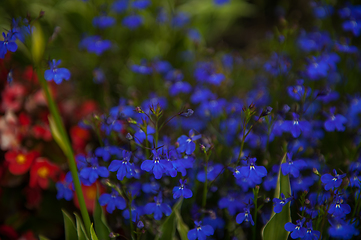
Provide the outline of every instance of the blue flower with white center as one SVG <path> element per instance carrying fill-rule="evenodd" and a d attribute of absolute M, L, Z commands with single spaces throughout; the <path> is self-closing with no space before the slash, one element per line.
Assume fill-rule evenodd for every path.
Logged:
<path fill-rule="evenodd" d="M 336 217 L 342 218 L 351 212 L 351 207 L 346 203 L 345 203 L 343 198 L 339 195 L 337 195 L 330 207 L 328 213 L 333 215 Z"/>
<path fill-rule="evenodd" d="M 154 219 L 157 220 L 161 220 L 163 213 L 167 216 L 169 216 L 172 212 L 172 210 L 168 204 L 164 203 L 163 202 L 161 194 L 159 194 L 158 197 L 154 197 L 154 199 L 155 203 L 148 203 L 144 208 L 144 212 L 147 214 L 153 214 L 154 212 Z"/>
<path fill-rule="evenodd" d="M 200 221 L 194 221 L 196 228 L 192 229 L 188 231 L 187 236 L 189 240 L 194 240 L 198 239 L 199 240 L 206 240 L 207 236 L 210 236 L 214 234 L 214 230 L 212 226 L 208 225 L 201 226 L 202 222 Z"/>
<path fill-rule="evenodd" d="M 187 198 L 191 198 L 193 194 L 191 190 L 187 188 L 186 188 L 185 184 L 187 183 L 187 180 L 184 180 L 184 182 L 181 178 L 179 181 L 180 182 L 180 186 L 178 187 L 174 187 L 173 190 L 173 198 L 176 199 L 182 197 Z"/>
<path fill-rule="evenodd" d="M 144 214 L 143 211 L 144 211 L 142 207 L 139 207 L 134 204 L 132 204 L 131 209 L 132 221 L 134 222 L 138 221 L 140 217 Z M 125 219 L 129 219 L 130 217 L 129 209 L 125 209 L 122 214 L 122 215 Z"/>
<path fill-rule="evenodd" d="M 320 237 L 320 231 L 314 230 L 313 229 L 312 225 L 312 221 L 310 221 L 306 223 L 307 228 L 305 237 L 302 239 L 307 240 L 318 240 Z"/>
<path fill-rule="evenodd" d="M 58 66 L 61 62 L 61 60 L 55 61 L 57 60 L 53 59 L 52 62 L 49 62 L 50 70 L 45 70 L 44 77 L 47 81 L 55 80 L 53 81 L 57 84 L 59 84 L 64 80 L 62 79 L 69 80 L 71 75 L 69 70 L 65 68 L 58 68 Z"/>
<path fill-rule="evenodd" d="M 239 225 L 240 224 L 244 222 L 247 224 L 245 225 L 251 224 L 253 227 L 254 223 L 252 216 L 250 212 L 250 208 L 249 207 L 245 207 L 243 210 L 243 212 L 239 213 L 236 217 L 236 221 Z"/>
<path fill-rule="evenodd" d="M 284 194 L 282 193 L 281 192 L 281 197 L 280 199 L 276 198 L 273 199 L 274 209 L 272 210 L 276 213 L 280 213 L 282 210 L 284 205 L 285 205 L 293 198 L 289 197 L 291 198 L 285 198 Z"/>
<path fill-rule="evenodd" d="M 117 179 L 121 181 L 125 178 L 124 177 L 130 174 L 130 175 L 135 174 L 135 171 L 134 164 L 129 162 L 132 154 L 133 153 L 123 150 L 123 160 L 113 160 L 110 164 L 108 168 L 109 171 L 113 172 L 117 171 Z"/>
<path fill-rule="evenodd" d="M 282 163 L 281 168 L 283 176 L 284 175 L 290 174 L 294 177 L 296 178 L 299 176 L 300 170 L 301 170 L 307 166 L 305 162 L 302 160 L 297 160 L 293 161 L 292 158 L 292 153 L 287 153 L 287 159 L 286 163 Z"/>
<path fill-rule="evenodd" d="M 7 51 L 15 52 L 16 51 L 18 46 L 17 45 L 15 41 L 16 39 L 15 35 L 11 32 L 10 32 L 5 35 L 4 31 L 3 33 L 3 41 L 0 41 L 0 59 L 2 59 L 4 58 Z"/>
<path fill-rule="evenodd" d="M 155 132 L 155 129 L 152 127 L 148 125 L 146 129 L 146 132 L 141 128 L 140 127 L 134 135 L 135 141 L 140 144 L 142 144 L 146 139 L 151 143 L 153 142 L 153 138 L 154 139 L 152 134 L 156 133 Z"/>
<path fill-rule="evenodd" d="M 83 168 L 80 172 L 80 176 L 85 179 L 89 180 L 89 181 L 91 184 L 95 182 L 99 177 L 107 177 L 109 176 L 109 172 L 106 167 L 102 166 L 99 166 L 98 162 L 95 157 L 94 157 L 90 163 L 92 165 L 89 167 Z"/>
<path fill-rule="evenodd" d="M 330 237 L 340 239 L 351 239 L 355 236 L 359 235 L 359 232 L 355 226 L 356 222 L 351 223 L 351 220 L 350 222 L 346 222 L 346 221 L 340 218 L 333 217 L 328 219 L 328 220 L 331 225 L 331 226 L 328 230 Z"/>
<path fill-rule="evenodd" d="M 108 193 L 102 194 L 99 198 L 99 202 L 101 206 L 107 205 L 106 210 L 110 213 L 112 213 L 115 209 L 116 208 L 122 210 L 126 208 L 126 202 L 124 198 L 120 196 L 118 192 L 114 190 L 113 190 L 111 194 L 106 194 Z"/>
<path fill-rule="evenodd" d="M 286 231 L 292 232 L 291 233 L 291 238 L 295 239 L 299 238 L 303 238 L 306 234 L 307 230 L 303 225 L 305 221 L 305 218 L 304 218 L 300 220 L 297 220 L 296 225 L 290 222 L 286 223 L 284 227 Z"/>
<path fill-rule="evenodd" d="M 293 120 L 287 120 L 283 122 L 282 127 L 284 131 L 289 132 L 291 133 L 294 138 L 296 138 L 300 136 L 301 132 L 307 132 L 311 131 L 311 124 L 308 122 L 303 120 L 299 120 L 299 115 L 295 113 L 292 113 L 293 117 Z"/>
<path fill-rule="evenodd" d="M 340 131 L 344 131 L 345 129 L 346 128 L 342 125 L 344 124 L 348 121 L 347 120 L 343 115 L 339 114 L 334 115 L 336 107 L 333 107 L 329 109 L 331 114 L 327 120 L 325 121 L 324 126 L 327 132 L 328 131 L 336 131 L 334 130 Z"/>
<path fill-rule="evenodd" d="M 156 179 L 160 179 L 164 173 L 173 167 L 172 163 L 171 163 L 166 160 L 160 158 L 160 155 L 157 150 L 152 150 L 153 156 L 153 160 L 145 160 L 141 165 L 141 169 L 148 172 L 153 172 L 154 176 Z"/>
<path fill-rule="evenodd" d="M 194 151 L 196 147 L 195 143 L 193 142 L 201 138 L 201 135 L 195 135 L 195 131 L 191 130 L 189 132 L 189 137 L 188 137 L 185 135 L 183 135 L 177 139 L 177 141 L 179 145 L 178 149 L 177 147 L 178 152 L 183 153 L 184 151 L 187 155 L 191 155 Z"/>
<path fill-rule="evenodd" d="M 266 176 L 267 176 L 267 171 L 265 167 L 263 166 L 256 166 L 255 163 L 257 159 L 255 158 L 248 158 L 247 162 L 247 166 L 242 166 L 240 170 L 240 171 L 243 176 L 244 177 L 249 179 L 249 181 L 251 181 L 256 184 L 260 184 L 262 182 L 262 178 Z"/>
<path fill-rule="evenodd" d="M 347 175 L 345 174 L 339 175 L 335 169 L 333 170 L 334 176 L 330 175 L 332 174 L 325 174 L 321 176 L 321 180 L 324 185 L 325 190 L 327 191 L 331 189 L 332 190 L 335 188 L 341 187 L 340 186 L 342 182 L 342 178 L 343 178 Z"/>

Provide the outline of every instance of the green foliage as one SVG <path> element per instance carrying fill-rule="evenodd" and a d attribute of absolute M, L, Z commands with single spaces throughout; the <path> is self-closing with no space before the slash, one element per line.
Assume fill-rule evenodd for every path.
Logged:
<path fill-rule="evenodd" d="M 105 240 L 109 240 L 110 229 L 107 224 L 105 216 L 102 208 L 99 203 L 98 198 L 99 200 L 99 191 L 97 191 L 97 196 L 95 200 L 95 206 L 93 214 L 95 230 L 100 239 Z"/>
<path fill-rule="evenodd" d="M 73 219 L 72 218 L 65 210 L 62 210 L 64 222 L 65 234 L 65 238 L 66 240 L 77 239 L 77 231 L 76 226 Z"/>
<path fill-rule="evenodd" d="M 262 236 L 263 240 L 283 240 L 281 239 L 287 240 L 289 232 L 284 229 L 284 225 L 288 222 L 291 222 L 290 201 L 283 208 L 282 212 L 276 214 L 272 209 L 272 214 L 270 219 L 265 226 L 262 231 Z M 284 176 L 281 172 L 281 166 L 280 166 L 274 198 L 279 198 L 281 193 L 282 193 L 286 196 L 291 193 L 289 177 L 288 175 Z M 282 159 L 281 164 L 286 162 L 286 152 Z"/>

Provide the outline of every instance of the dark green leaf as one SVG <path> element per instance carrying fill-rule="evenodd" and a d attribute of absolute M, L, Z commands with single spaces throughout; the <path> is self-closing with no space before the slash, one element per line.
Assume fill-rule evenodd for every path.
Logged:
<path fill-rule="evenodd" d="M 73 219 L 66 211 L 62 209 L 63 217 L 64 221 L 65 235 L 65 239 L 68 240 L 72 240 L 77 239 L 77 232 L 75 224 Z"/>
<path fill-rule="evenodd" d="M 39 240 L 49 240 L 49 239 L 41 235 L 39 235 Z"/>
<path fill-rule="evenodd" d="M 91 238 L 91 240 L 99 240 L 94 230 L 93 225 L 92 223 L 90 230 Z"/>
<path fill-rule="evenodd" d="M 180 206 L 179 209 L 173 209 L 174 212 L 176 217 L 176 224 L 177 230 L 180 236 L 181 240 L 188 240 L 187 234 L 189 230 L 188 226 L 184 223 L 182 218 L 180 212 L 179 213 Z"/>
<path fill-rule="evenodd" d="M 283 207 L 282 212 L 276 214 L 272 210 L 272 214 L 270 219 L 263 229 L 262 232 L 262 236 L 263 240 L 287 240 L 289 232 L 284 229 L 284 225 L 288 222 L 291 222 L 290 202 Z M 278 174 L 277 186 L 276 186 L 274 198 L 279 198 L 281 193 L 282 193 L 286 196 L 291 193 L 290 184 L 288 175 L 284 176 L 281 172 L 281 165 Z M 287 154 L 285 153 L 282 160 L 281 164 L 286 162 L 286 158 Z"/>

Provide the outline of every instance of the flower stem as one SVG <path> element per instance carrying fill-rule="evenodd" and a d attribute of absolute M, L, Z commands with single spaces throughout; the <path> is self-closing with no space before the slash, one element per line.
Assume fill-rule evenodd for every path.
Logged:
<path fill-rule="evenodd" d="M 60 134 L 61 140 L 64 144 L 65 149 L 62 149 L 66 152 L 64 152 L 68 159 L 69 167 L 73 179 L 75 190 L 79 203 L 81 213 L 84 223 L 86 229 L 89 236 L 90 236 L 90 229 L 91 223 L 88 211 L 87 210 L 84 198 L 82 191 L 77 169 L 76 163 L 70 141 L 64 127 L 62 120 L 60 116 L 59 111 L 53 99 L 49 89 L 47 81 L 43 77 L 40 73 L 40 69 L 36 69 L 36 71 L 38 78 L 43 90 L 48 103 L 49 110 L 54 120 L 56 127 Z"/>

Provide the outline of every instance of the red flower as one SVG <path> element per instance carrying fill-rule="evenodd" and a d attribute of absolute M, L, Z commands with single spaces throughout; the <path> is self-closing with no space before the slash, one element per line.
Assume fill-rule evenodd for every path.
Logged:
<path fill-rule="evenodd" d="M 50 178 L 54 181 L 56 181 L 56 177 L 60 171 L 59 167 L 55 165 L 50 162 L 45 158 L 37 158 L 35 162 L 32 166 L 30 172 L 30 184 L 29 182 L 30 187 L 40 186 L 41 188 L 46 189 L 48 186 L 49 182 L 49 178 Z"/>
<path fill-rule="evenodd" d="M 89 186 L 81 185 L 86 207 L 89 212 L 93 212 L 94 210 L 95 203 L 97 191 L 97 184 L 99 187 L 99 195 L 100 195 L 105 192 L 105 190 L 103 186 L 97 182 L 96 182 Z M 75 207 L 76 205 L 79 209 L 79 204 L 78 199 L 76 194 L 74 194 L 74 199 Z"/>
<path fill-rule="evenodd" d="M 85 148 L 88 141 L 90 137 L 90 134 L 88 130 L 80 127 L 79 126 L 75 126 L 70 129 L 70 136 L 72 141 L 72 145 L 75 152 L 76 153 L 85 153 Z"/>
<path fill-rule="evenodd" d="M 2 93 L 2 110 L 11 110 L 16 111 L 20 109 L 22 102 L 23 98 L 25 97 L 25 93 L 26 91 L 25 87 L 19 84 L 13 83 L 11 86 L 7 85 Z"/>
<path fill-rule="evenodd" d="M 16 175 L 20 175 L 26 173 L 29 169 L 34 159 L 39 156 L 39 152 L 34 151 L 27 153 L 23 151 L 9 151 L 5 153 L 5 158 L 9 163 L 9 170 L 12 174 Z"/>
<path fill-rule="evenodd" d="M 52 136 L 48 126 L 46 127 L 39 125 L 35 125 L 32 129 L 34 137 L 37 139 L 43 139 L 45 141 L 50 141 L 52 140 Z"/>

